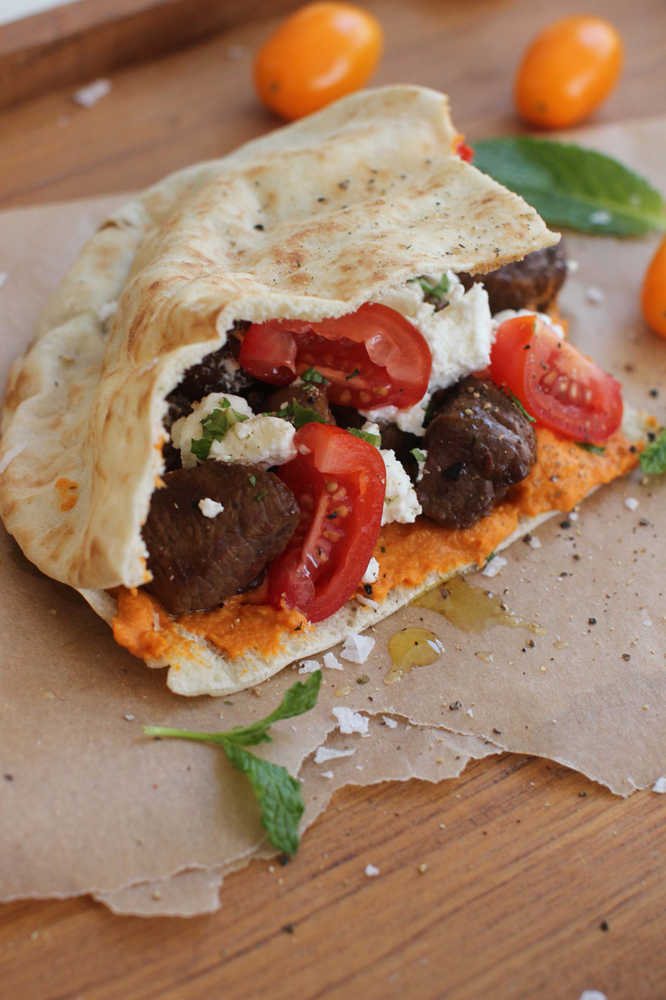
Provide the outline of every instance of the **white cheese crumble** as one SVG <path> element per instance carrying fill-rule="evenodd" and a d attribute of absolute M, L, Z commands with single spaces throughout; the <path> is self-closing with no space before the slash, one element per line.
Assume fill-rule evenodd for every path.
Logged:
<path fill-rule="evenodd" d="M 388 727 L 392 729 L 397 728 L 398 724 L 396 720 L 393 719 L 389 716 L 383 715 L 382 717 L 384 724 Z"/>
<path fill-rule="evenodd" d="M 386 469 L 386 488 L 382 518 L 382 525 L 395 521 L 402 523 L 413 523 L 422 510 L 413 486 L 406 471 L 392 450 L 380 450 Z"/>
<path fill-rule="evenodd" d="M 323 661 L 325 667 L 329 669 L 342 670 L 344 669 L 343 666 L 332 652 L 328 652 L 324 654 Z"/>
<path fill-rule="evenodd" d="M 629 497 L 624 500 L 624 504 L 627 509 L 631 511 L 635 511 L 639 505 L 639 501 L 633 497 Z"/>
<path fill-rule="evenodd" d="M 655 783 L 652 787 L 652 791 L 659 794 L 666 794 L 666 777 L 661 776 L 657 779 Z"/>
<path fill-rule="evenodd" d="M 377 581 L 379 574 L 379 564 L 376 558 L 373 555 L 370 559 L 367 567 L 361 581 L 363 583 L 371 584 Z"/>
<path fill-rule="evenodd" d="M 526 309 L 516 310 L 507 309 L 492 315 L 493 340 L 499 326 L 507 320 L 520 316 L 531 316 L 536 315 L 539 319 L 550 327 L 560 337 L 565 338 L 565 333 L 564 328 L 547 314 Z"/>
<path fill-rule="evenodd" d="M 487 294 L 481 283 L 474 283 L 467 293 L 456 275 L 448 271 L 449 289 L 447 293 L 448 305 L 436 312 L 433 305 L 423 301 L 423 294 L 417 282 L 410 282 L 382 297 L 382 303 L 398 311 L 416 326 L 427 342 L 432 356 L 431 376 L 425 396 L 413 406 L 404 410 L 391 406 L 376 409 L 363 414 L 372 420 L 382 420 L 394 423 L 401 429 L 421 436 L 425 433 L 423 422 L 428 403 L 433 392 L 453 384 L 471 372 L 486 367 L 489 363 L 493 332 Z M 428 276 L 436 285 L 441 276 Z"/>
<path fill-rule="evenodd" d="M 369 718 L 357 712 L 350 708 L 341 706 L 331 708 L 332 713 L 336 718 L 340 732 L 345 735 L 355 734 L 353 733 L 364 734 L 368 732 Z"/>
<path fill-rule="evenodd" d="M 320 663 L 316 660 L 312 659 L 308 659 L 303 661 L 299 667 L 298 672 L 300 674 L 309 674 L 313 673 L 320 668 Z"/>
<path fill-rule="evenodd" d="M 605 297 L 603 291 L 599 288 L 595 286 L 589 286 L 586 290 L 586 298 L 589 303 L 594 304 L 600 304 L 603 302 Z"/>
<path fill-rule="evenodd" d="M 111 91 L 111 82 L 107 79 L 98 79 L 78 89 L 73 95 L 74 102 L 86 108 L 90 108 Z"/>
<path fill-rule="evenodd" d="M 334 759 L 350 756 L 356 752 L 356 748 L 344 750 L 338 750 L 321 746 L 317 748 L 314 759 L 315 763 L 324 763 Z"/>
<path fill-rule="evenodd" d="M 481 572 L 485 577 L 495 577 L 507 564 L 507 559 L 496 554 L 484 567 Z"/>
<path fill-rule="evenodd" d="M 212 441 L 208 458 L 224 462 L 258 465 L 266 467 L 283 464 L 295 456 L 296 452 L 293 442 L 295 430 L 292 424 L 280 418 L 264 415 L 254 415 L 246 400 L 239 396 L 226 393 L 211 393 L 199 402 L 190 414 L 174 422 L 171 429 L 172 442 L 181 452 L 183 468 L 193 468 L 197 463 L 197 458 L 191 451 L 192 440 L 200 439 L 203 434 L 201 423 L 213 410 L 220 408 L 223 400 L 229 401 L 229 408 L 248 419 L 232 425 L 220 441 Z"/>
<path fill-rule="evenodd" d="M 364 870 L 366 877 L 373 877 L 378 876 L 380 872 L 379 868 L 371 864 L 367 864 Z"/>
<path fill-rule="evenodd" d="M 365 635 L 355 634 L 349 636 L 345 639 L 341 649 L 341 656 L 350 662 L 360 664 L 364 664 L 368 658 L 375 644 L 375 639 Z"/>
<path fill-rule="evenodd" d="M 198 508 L 204 517 L 212 519 L 216 517 L 224 511 L 224 506 L 211 498 L 206 497 L 198 501 Z"/>

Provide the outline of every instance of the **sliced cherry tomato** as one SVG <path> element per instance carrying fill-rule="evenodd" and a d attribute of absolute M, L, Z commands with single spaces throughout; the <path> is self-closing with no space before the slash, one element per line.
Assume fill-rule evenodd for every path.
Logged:
<path fill-rule="evenodd" d="M 265 105 L 286 119 L 296 119 L 315 111 L 363 86 L 374 71 L 381 55 L 383 44 L 383 32 L 377 19 L 367 11 L 348 3 L 325 0 L 302 6 L 283 21 L 258 52 L 254 67 L 254 80 L 257 93 Z"/>
<path fill-rule="evenodd" d="M 372 445 L 336 426 L 311 423 L 298 430 L 293 440 L 299 455 L 278 469 L 278 474 L 295 495 L 301 511 L 301 521 L 287 548 L 269 567 L 268 591 L 270 604 L 298 608 L 313 623 L 327 618 L 342 606 L 355 592 L 367 567 L 379 534 L 385 493 L 385 466 L 379 451 Z"/>
<path fill-rule="evenodd" d="M 533 417 L 540 423 L 574 440 L 602 444 L 620 427 L 623 407 L 619 382 L 582 355 L 578 350 L 558 336 L 554 330 L 534 315 L 524 315 L 507 320 L 499 326 L 491 354 L 490 376 L 499 385 L 506 385 Z"/>
<path fill-rule="evenodd" d="M 329 381 L 328 396 L 332 402 L 365 410 L 391 405 L 404 409 L 418 402 L 426 391 L 432 367 L 432 357 L 427 343 L 419 331 L 399 313 L 383 305 L 367 303 L 354 313 L 313 323 L 295 320 L 277 320 L 251 325 L 245 333 L 239 356 L 240 366 L 256 377 L 273 384 L 287 384 L 312 366 Z"/>
<path fill-rule="evenodd" d="M 619 76 L 623 58 L 622 40 L 614 26 L 602 18 L 584 15 L 575 15 L 551 24 L 533 40 L 524 55 L 515 81 L 515 100 L 520 115 L 532 125 L 548 129 L 569 127 L 588 117 L 612 90 Z"/>

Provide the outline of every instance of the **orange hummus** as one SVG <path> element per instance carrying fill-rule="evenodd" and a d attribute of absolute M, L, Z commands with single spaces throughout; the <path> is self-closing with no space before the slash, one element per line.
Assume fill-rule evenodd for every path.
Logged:
<path fill-rule="evenodd" d="M 401 585 L 418 586 L 434 571 L 445 575 L 471 564 L 483 565 L 489 554 L 517 528 L 520 516 L 531 518 L 553 510 L 568 511 L 597 486 L 607 483 L 630 470 L 638 462 L 638 449 L 619 432 L 608 441 L 602 454 L 592 453 L 546 429 L 537 428 L 537 460 L 528 477 L 514 488 L 509 497 L 469 529 L 448 530 L 421 516 L 414 524 L 392 523 L 382 527 L 375 552 L 380 574 L 372 589 L 372 598 L 380 603 L 393 588 Z M 208 640 L 231 659 L 251 650 L 267 657 L 277 652 L 287 634 L 313 628 L 299 611 L 273 608 L 265 603 L 265 588 L 232 597 L 217 609 L 171 617 L 147 591 L 119 587 L 116 592 L 118 611 L 113 623 L 114 639 L 140 658 L 168 659 L 169 649 L 183 643 L 176 626 Z"/>

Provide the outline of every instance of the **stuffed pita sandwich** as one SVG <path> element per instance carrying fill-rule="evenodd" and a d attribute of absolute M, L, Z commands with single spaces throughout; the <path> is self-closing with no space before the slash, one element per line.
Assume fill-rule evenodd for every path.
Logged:
<path fill-rule="evenodd" d="M 565 269 L 557 238 L 530 207 L 469 164 L 441 93 L 402 85 L 360 93 L 214 161 L 171 174 L 109 218 L 85 248 L 41 318 L 33 347 L 13 368 L 2 415 L 0 514 L 28 558 L 47 574 L 76 588 L 113 627 L 115 639 L 153 667 L 169 666 L 168 684 L 177 693 L 223 695 L 257 684 L 293 660 L 311 655 L 381 619 L 439 581 L 476 565 L 557 510 L 570 510 L 584 495 L 635 465 L 636 447 L 621 430 L 623 408 L 618 384 L 570 346 L 553 309 Z"/>

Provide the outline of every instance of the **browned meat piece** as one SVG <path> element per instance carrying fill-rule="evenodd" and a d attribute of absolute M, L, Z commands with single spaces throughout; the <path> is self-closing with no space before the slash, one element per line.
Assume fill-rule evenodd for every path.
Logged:
<path fill-rule="evenodd" d="M 426 516 L 447 527 L 454 528 L 468 527 L 487 514 L 506 493 L 509 487 L 525 478 L 536 459 L 536 439 L 531 423 L 505 393 L 490 381 L 469 377 L 436 398 L 437 410 L 426 432 L 424 446 L 428 454 L 423 475 L 416 487 L 417 495 Z"/>
<path fill-rule="evenodd" d="M 291 491 L 273 474 L 254 467 L 207 461 L 191 469 L 178 469 L 165 475 L 165 487 L 154 491 L 148 518 L 143 527 L 143 537 L 149 552 L 148 566 L 154 579 L 146 586 L 170 612 L 177 614 L 216 607 L 228 597 L 248 587 L 262 572 L 269 562 L 282 552 L 298 523 L 300 510 Z M 206 498 L 222 504 L 224 509 L 214 517 L 204 516 L 198 503 Z"/>
<path fill-rule="evenodd" d="M 238 348 L 236 338 L 230 337 L 226 344 L 220 349 L 205 356 L 200 362 L 186 370 L 180 383 L 167 398 L 170 403 L 181 404 L 185 400 L 196 402 L 212 392 L 224 392 L 246 396 L 248 390 L 254 386 L 256 380 L 241 369 L 236 358 Z"/>
<path fill-rule="evenodd" d="M 556 246 L 530 253 L 523 260 L 510 263 L 484 275 L 458 274 L 466 290 L 475 282 L 481 282 L 488 292 L 491 314 L 507 309 L 518 310 L 523 309 L 543 311 L 553 302 L 565 279 L 567 270 L 567 260 L 563 240 Z"/>
<path fill-rule="evenodd" d="M 312 383 L 303 383 L 295 385 L 290 385 L 280 388 L 269 394 L 266 398 L 262 408 L 264 411 L 279 412 L 281 408 L 295 402 L 300 406 L 314 411 L 325 423 L 335 424 L 335 420 L 329 407 L 325 388 Z"/>
<path fill-rule="evenodd" d="M 418 472 L 418 464 L 411 451 L 415 448 L 421 449 L 423 445 L 422 438 L 402 430 L 396 424 L 379 422 L 379 426 L 381 438 L 381 448 L 392 450 L 405 469 L 411 480 L 415 480 Z"/>

